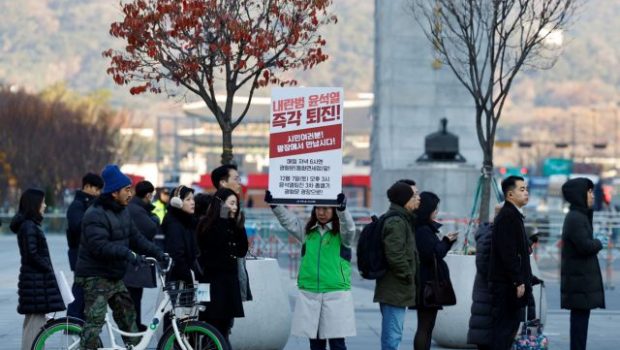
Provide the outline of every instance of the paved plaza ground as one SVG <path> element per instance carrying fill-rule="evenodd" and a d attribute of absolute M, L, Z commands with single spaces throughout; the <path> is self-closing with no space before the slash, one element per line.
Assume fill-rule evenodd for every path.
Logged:
<path fill-rule="evenodd" d="M 23 316 L 16 313 L 17 299 L 16 289 L 19 266 L 19 254 L 15 236 L 11 234 L 0 235 L 0 260 L 2 264 L 0 271 L 0 349 L 19 349 L 20 345 Z M 373 350 L 380 349 L 380 324 L 381 318 L 378 307 L 372 300 L 374 282 L 362 280 L 356 273 L 353 278 L 353 292 L 356 308 L 356 320 L 358 336 L 346 339 L 349 350 Z M 615 289 L 606 291 L 607 310 L 593 310 L 590 322 L 588 348 L 600 350 L 614 350 L 620 348 L 620 286 Z M 549 336 L 551 349 L 569 349 L 569 315 L 567 311 L 560 310 L 557 265 L 551 262 L 541 267 L 543 278 L 547 281 L 548 315 L 545 332 Z M 64 235 L 48 235 L 48 242 L 55 268 L 69 271 L 66 255 L 66 240 Z M 406 316 L 404 338 L 400 349 L 411 349 L 416 325 L 415 311 L 409 311 Z M 292 303 L 296 291 L 294 280 L 290 279 L 287 260 L 284 258 L 279 260 L 282 268 L 282 282 L 288 290 Z M 305 350 L 309 349 L 308 340 L 291 336 L 284 350 Z M 144 314 L 151 313 L 157 290 L 146 290 L 144 302 Z M 613 264 L 613 281 L 617 286 L 620 281 L 620 265 L 616 260 Z M 443 349 L 434 344 L 433 349 Z M 605 262 L 601 260 L 602 267 Z"/>

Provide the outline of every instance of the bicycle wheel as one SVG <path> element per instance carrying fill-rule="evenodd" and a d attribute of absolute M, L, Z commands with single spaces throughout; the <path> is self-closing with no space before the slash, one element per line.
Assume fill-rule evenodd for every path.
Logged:
<path fill-rule="evenodd" d="M 79 349 L 80 338 L 80 334 L 82 330 L 83 321 L 79 319 L 68 317 L 49 320 L 37 335 L 34 341 L 31 350 L 75 350 Z M 99 340 L 99 344 L 101 347 L 101 340 Z"/>
<path fill-rule="evenodd" d="M 207 323 L 198 321 L 188 321 L 180 324 L 179 326 L 179 330 L 187 343 L 195 350 L 229 350 L 229 347 L 225 339 L 217 329 Z M 157 349 L 160 350 L 174 350 L 181 349 L 178 345 L 176 337 L 173 328 L 169 327 L 160 340 Z"/>

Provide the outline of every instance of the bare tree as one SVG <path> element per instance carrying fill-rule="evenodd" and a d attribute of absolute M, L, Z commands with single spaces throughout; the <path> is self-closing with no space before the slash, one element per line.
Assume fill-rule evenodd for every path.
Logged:
<path fill-rule="evenodd" d="M 475 119 L 478 140 L 483 152 L 483 162 L 482 173 L 484 177 L 482 196 L 479 217 L 482 222 L 488 220 L 493 169 L 493 151 L 496 131 L 507 97 L 517 74 L 526 67 L 539 68 L 549 68 L 554 64 L 560 45 L 554 39 L 560 36 L 576 9 L 576 0 L 409 0 L 416 20 L 428 38 L 436 52 L 436 61 L 433 66 L 439 68 L 443 63 L 451 69 L 458 80 L 472 96 L 475 106 Z"/>
<path fill-rule="evenodd" d="M 119 118 L 117 112 L 105 106 L 98 109 L 88 107 L 93 105 L 87 102 L 70 106 L 59 97 L 33 95 L 23 91 L 15 92 L 0 87 L 0 203 L 6 200 L 16 200 L 8 197 L 10 189 L 24 189 L 31 186 L 41 187 L 51 196 L 47 198 L 50 204 L 61 198 L 63 189 L 77 185 L 85 172 L 90 171 L 98 172 L 105 164 L 115 159 L 119 150 L 118 140 Z"/>

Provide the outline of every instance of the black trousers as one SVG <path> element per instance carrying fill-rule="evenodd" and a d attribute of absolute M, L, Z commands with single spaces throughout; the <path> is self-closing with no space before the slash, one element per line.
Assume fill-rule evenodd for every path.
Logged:
<path fill-rule="evenodd" d="M 222 335 L 225 339 L 228 344 L 229 348 L 231 348 L 229 338 L 230 333 L 234 323 L 234 318 L 213 318 L 209 317 L 204 313 L 199 313 L 199 320 L 207 323 L 211 325 L 217 329 Z"/>
<path fill-rule="evenodd" d="M 327 350 L 327 342 L 329 342 L 329 346 L 330 350 L 346 350 L 345 339 L 343 338 L 334 338 L 330 339 L 309 339 L 310 345 L 310 350 Z"/>
<path fill-rule="evenodd" d="M 495 283 L 491 285 L 492 299 L 492 308 L 493 324 L 491 349 L 496 350 L 510 350 L 514 342 L 515 336 L 521 321 L 524 320 L 524 308 L 516 304 L 516 294 L 513 296 L 516 292 L 516 288 L 510 284 L 503 284 Z"/>
<path fill-rule="evenodd" d="M 590 310 L 586 310 L 572 309 L 570 315 L 570 350 L 584 350 L 586 349 L 589 320 L 590 314 Z"/>
<path fill-rule="evenodd" d="M 136 324 L 139 330 L 143 329 L 141 318 L 141 302 L 143 294 L 143 288 L 127 287 L 127 289 L 134 303 L 136 314 Z"/>

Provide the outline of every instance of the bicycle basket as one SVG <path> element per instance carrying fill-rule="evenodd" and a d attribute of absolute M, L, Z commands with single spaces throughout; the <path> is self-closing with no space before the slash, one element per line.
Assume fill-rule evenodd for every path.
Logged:
<path fill-rule="evenodd" d="M 165 290 L 169 294 L 171 303 L 174 308 L 183 307 L 192 307 L 196 304 L 197 300 L 196 295 L 197 288 L 192 284 L 186 284 L 182 281 L 175 281 L 166 284 Z"/>

